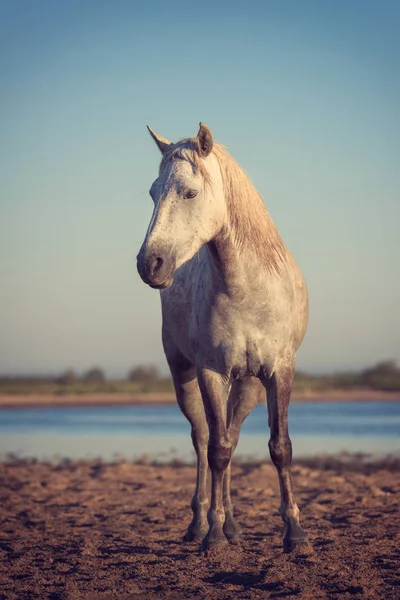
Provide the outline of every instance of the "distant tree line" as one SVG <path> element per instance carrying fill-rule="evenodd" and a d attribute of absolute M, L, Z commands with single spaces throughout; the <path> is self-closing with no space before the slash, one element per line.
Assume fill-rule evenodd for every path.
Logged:
<path fill-rule="evenodd" d="M 104 370 L 98 367 L 93 367 L 81 375 L 80 377 L 74 369 L 68 369 L 60 374 L 56 379 L 57 383 L 64 385 L 71 384 L 79 380 L 83 381 L 100 383 L 108 381 Z M 147 382 L 162 380 L 158 367 L 151 365 L 138 365 L 129 370 L 127 374 L 126 380 L 134 382 Z"/>
<path fill-rule="evenodd" d="M 125 378 L 109 379 L 102 368 L 95 366 L 79 375 L 72 367 L 55 376 L 0 376 L 0 394 L 49 393 L 57 394 L 72 393 L 90 393 L 94 392 L 109 393 L 117 392 L 124 393 L 130 393 L 164 391 L 173 391 L 173 386 L 170 376 L 163 376 L 157 366 L 151 365 L 137 365 L 130 369 Z M 374 366 L 360 371 L 342 372 L 326 375 L 313 375 L 299 371 L 295 375 L 294 389 L 302 391 L 311 390 L 315 391 L 335 388 L 340 389 L 363 388 L 386 391 L 400 391 L 400 369 L 393 360 L 379 362 Z"/>
<path fill-rule="evenodd" d="M 304 389 L 308 387 L 315 389 L 319 389 L 338 388 L 342 389 L 359 388 L 365 388 L 384 391 L 400 391 L 400 368 L 398 368 L 394 360 L 378 362 L 375 366 L 359 371 L 341 372 L 328 375 L 310 375 L 303 372 L 297 372 L 295 376 L 295 380 L 294 384 L 297 389 Z"/>
<path fill-rule="evenodd" d="M 97 367 L 94 367 L 90 369 L 80 377 L 73 369 L 68 369 L 60 374 L 55 380 L 58 383 L 62 385 L 70 385 L 79 380 L 90 382 L 101 383 L 106 381 L 106 376 L 103 370 Z"/>

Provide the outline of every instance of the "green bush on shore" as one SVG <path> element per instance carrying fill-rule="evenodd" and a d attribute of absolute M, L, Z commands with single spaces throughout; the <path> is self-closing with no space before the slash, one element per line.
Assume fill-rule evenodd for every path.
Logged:
<path fill-rule="evenodd" d="M 130 370 L 126 379 L 107 379 L 103 370 L 96 366 L 80 376 L 72 368 L 65 371 L 56 377 L 20 376 L 0 376 L 0 395 L 26 394 L 49 395 L 82 394 L 107 394 L 111 393 L 130 394 L 162 392 L 173 392 L 173 385 L 170 377 L 161 375 L 157 367 L 139 365 Z M 300 371 L 296 373 L 293 389 L 300 392 L 305 391 L 322 391 L 330 389 L 345 389 L 364 388 L 382 391 L 400 391 L 400 370 L 396 365 L 395 361 L 386 361 L 378 363 L 373 367 L 360 371 L 338 373 L 327 375 L 312 375 Z"/>

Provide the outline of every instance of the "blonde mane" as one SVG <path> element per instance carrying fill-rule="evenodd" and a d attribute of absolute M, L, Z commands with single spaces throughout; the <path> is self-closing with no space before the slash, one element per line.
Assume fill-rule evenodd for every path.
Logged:
<path fill-rule="evenodd" d="M 268 212 L 261 196 L 255 188 L 247 175 L 222 144 L 214 142 L 212 151 L 219 164 L 227 203 L 229 229 L 235 244 L 242 251 L 249 250 L 260 260 L 269 271 L 278 273 L 287 262 L 288 254 L 279 233 Z M 163 156 L 160 166 L 160 173 L 164 168 L 166 163 L 175 158 L 188 160 L 204 179 L 205 185 L 212 185 L 211 177 L 198 151 L 198 138 L 187 138 L 171 146 L 171 150 Z"/>
<path fill-rule="evenodd" d="M 214 143 L 213 150 L 220 167 L 225 193 L 228 209 L 228 215 L 230 230 L 237 247 L 243 250 L 247 249 L 253 252 L 269 270 L 279 272 L 287 259 L 287 251 L 279 234 L 265 206 L 262 198 L 251 182 L 248 176 L 228 152 L 222 144 Z"/>

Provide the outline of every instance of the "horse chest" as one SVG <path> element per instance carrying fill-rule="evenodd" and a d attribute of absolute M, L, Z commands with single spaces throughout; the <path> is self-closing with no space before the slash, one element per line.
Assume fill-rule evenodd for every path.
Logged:
<path fill-rule="evenodd" d="M 230 293 L 220 290 L 215 290 L 204 266 L 192 278 L 190 270 L 200 265 L 193 262 L 176 274 L 174 285 L 162 293 L 163 315 L 164 326 L 179 349 L 193 364 L 207 366 L 220 372 L 228 373 L 235 377 L 245 377 L 251 375 L 258 375 L 262 369 L 272 372 L 276 359 L 290 344 L 296 324 L 292 293 L 282 293 L 287 289 L 281 281 L 271 280 L 268 286 L 260 285 L 258 280 L 253 280 Z M 193 289 L 193 281 L 197 281 Z"/>
<path fill-rule="evenodd" d="M 286 328 L 282 326 L 278 311 L 265 302 L 246 301 L 235 304 L 229 298 L 221 296 L 217 299 L 210 300 L 195 316 L 195 325 L 191 328 L 193 341 L 196 351 L 206 361 L 210 361 L 224 371 L 229 372 L 235 377 L 242 377 L 259 374 L 262 368 L 271 370 L 276 357 L 282 345 L 286 345 Z"/>

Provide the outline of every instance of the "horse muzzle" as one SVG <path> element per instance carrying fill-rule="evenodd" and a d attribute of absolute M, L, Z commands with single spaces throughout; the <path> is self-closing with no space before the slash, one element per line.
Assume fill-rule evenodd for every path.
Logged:
<path fill-rule="evenodd" d="M 141 250 L 137 257 L 137 270 L 142 280 L 152 288 L 161 290 L 167 288 L 172 284 L 175 265 L 171 259 L 166 259 L 161 256 L 161 253 L 148 253 Z"/>

